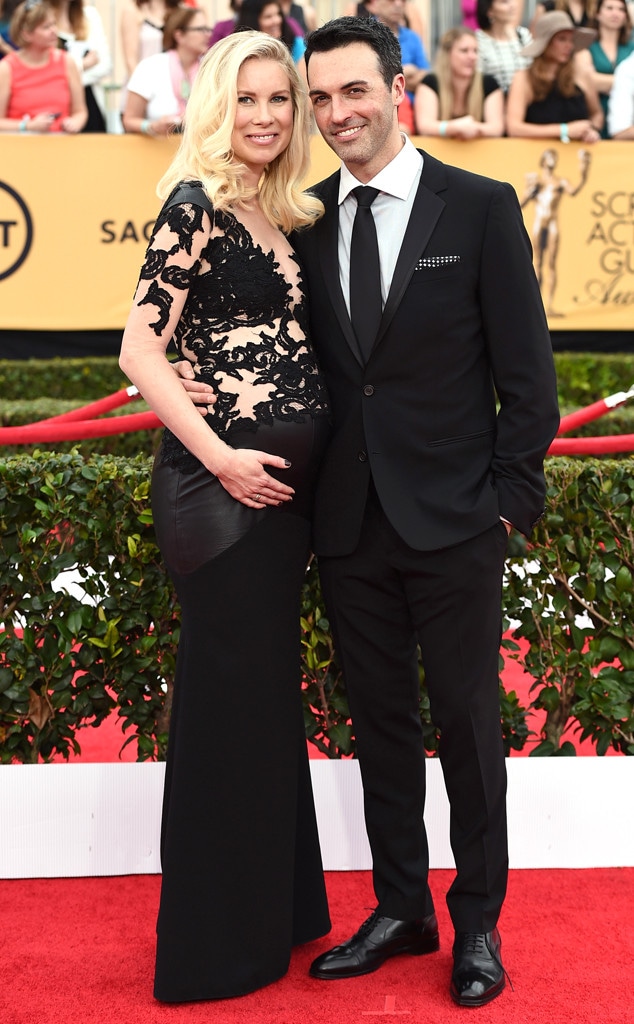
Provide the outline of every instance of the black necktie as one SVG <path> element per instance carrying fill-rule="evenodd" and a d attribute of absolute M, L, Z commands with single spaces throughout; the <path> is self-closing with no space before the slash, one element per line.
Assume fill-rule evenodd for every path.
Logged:
<path fill-rule="evenodd" d="M 368 360 L 377 334 L 382 313 L 381 284 L 379 254 L 376 229 L 370 206 L 380 191 L 376 187 L 360 186 L 352 190 L 358 203 L 353 226 L 350 250 L 350 312 L 352 325 L 364 360 Z"/>

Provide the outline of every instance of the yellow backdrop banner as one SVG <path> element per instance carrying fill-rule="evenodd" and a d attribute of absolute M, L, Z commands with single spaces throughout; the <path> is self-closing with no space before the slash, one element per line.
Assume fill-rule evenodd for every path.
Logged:
<path fill-rule="evenodd" d="M 7 136 L 0 138 L 0 329 L 65 330 L 119 329 L 124 326 L 147 243 L 160 203 L 154 190 L 174 151 L 178 141 L 113 135 L 58 138 Z M 630 167 L 634 150 L 630 142 L 603 142 L 587 148 L 579 145 L 522 140 L 484 140 L 466 143 L 436 139 L 413 140 L 443 161 L 513 184 L 520 200 L 552 330 L 634 330 L 634 189 Z M 312 169 L 306 184 L 318 181 L 337 167 L 337 159 L 318 136 L 312 139 Z"/>

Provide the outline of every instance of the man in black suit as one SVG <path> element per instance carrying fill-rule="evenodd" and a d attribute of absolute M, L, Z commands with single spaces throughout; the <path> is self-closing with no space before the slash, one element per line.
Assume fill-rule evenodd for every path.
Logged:
<path fill-rule="evenodd" d="M 351 939 L 316 959 L 311 974 L 326 980 L 371 972 L 396 953 L 428 953 L 438 948 L 438 930 L 428 883 L 428 852 L 424 823 L 425 761 L 418 707 L 417 644 L 421 649 L 434 723 L 441 730 L 440 756 L 451 809 L 451 842 L 458 872 L 446 898 L 455 930 L 451 996 L 461 1005 L 480 1006 L 498 995 L 505 986 L 497 922 L 505 894 L 508 868 L 505 804 L 506 778 L 500 723 L 498 680 L 502 578 L 508 531 L 514 526 L 527 535 L 544 510 L 543 458 L 558 426 L 556 387 L 549 334 L 517 198 L 511 186 L 447 166 L 417 149 L 399 132 L 397 110 L 405 92 L 399 47 L 393 33 L 377 22 L 341 17 L 308 36 L 306 58 L 309 89 L 318 129 L 342 161 L 342 170 L 313 188 L 327 210 L 315 227 L 294 236 L 309 288 L 312 339 L 327 380 L 333 408 L 333 436 L 320 473 L 313 534 L 327 608 L 347 687 L 360 760 L 377 908 Z M 377 189 L 370 211 L 378 239 L 381 297 L 376 328 L 351 319 L 351 282 L 358 274 L 359 251 L 352 242 L 359 184 Z M 367 306 L 376 291 L 367 280 Z"/>

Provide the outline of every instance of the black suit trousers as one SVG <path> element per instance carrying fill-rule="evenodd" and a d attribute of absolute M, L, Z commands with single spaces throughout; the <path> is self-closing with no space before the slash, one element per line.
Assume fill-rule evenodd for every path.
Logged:
<path fill-rule="evenodd" d="M 495 926 L 506 891 L 508 863 L 506 824 L 506 773 L 500 721 L 498 659 L 501 636 L 501 588 L 508 533 L 502 521 L 467 541 L 440 550 L 420 551 L 410 548 L 390 525 L 371 486 L 359 543 L 352 555 L 319 558 L 324 598 L 347 688 L 363 782 L 366 825 L 373 857 L 373 879 L 379 910 L 387 916 L 405 920 L 421 918 L 434 909 L 428 882 L 429 855 L 423 816 L 425 796 L 425 758 L 420 717 L 417 650 L 420 645 L 434 724 L 441 730 L 440 757 L 450 805 L 450 840 L 458 872 L 446 898 L 456 931 L 488 932 Z"/>

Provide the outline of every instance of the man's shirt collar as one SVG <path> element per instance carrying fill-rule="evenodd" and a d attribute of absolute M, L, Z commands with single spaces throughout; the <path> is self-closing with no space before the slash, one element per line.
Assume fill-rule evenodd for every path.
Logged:
<path fill-rule="evenodd" d="M 402 200 L 406 200 L 417 176 L 420 172 L 423 157 L 407 136 L 403 136 L 405 143 L 397 155 L 366 184 L 378 189 L 383 192 Z M 343 203 L 353 189 L 361 184 L 342 162 L 338 200 L 339 206 Z"/>

